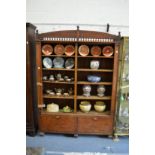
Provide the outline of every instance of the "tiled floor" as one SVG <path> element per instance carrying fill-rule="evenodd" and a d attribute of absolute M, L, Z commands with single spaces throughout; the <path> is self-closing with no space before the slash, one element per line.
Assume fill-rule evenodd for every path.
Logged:
<path fill-rule="evenodd" d="M 45 151 L 46 155 L 61 155 L 66 153 L 64 152 L 96 152 L 103 153 L 121 154 L 128 154 L 129 150 L 129 144 L 128 137 L 120 137 L 120 139 L 118 142 L 114 142 L 112 139 L 105 136 L 97 136 L 79 135 L 77 138 L 71 135 L 55 134 L 47 134 L 44 136 L 40 136 L 38 135 L 34 137 L 31 137 L 27 136 L 26 139 L 27 147 L 43 147 Z"/>

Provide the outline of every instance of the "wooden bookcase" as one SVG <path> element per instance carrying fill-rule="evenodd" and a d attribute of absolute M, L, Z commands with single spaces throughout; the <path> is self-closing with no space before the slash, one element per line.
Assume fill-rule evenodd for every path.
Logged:
<path fill-rule="evenodd" d="M 82 134 L 89 134 L 112 135 L 113 133 L 115 111 L 117 79 L 118 61 L 118 57 L 120 42 L 120 36 L 112 35 L 107 33 L 81 30 L 78 29 L 76 30 L 57 31 L 39 34 L 36 43 L 37 57 L 36 55 L 37 67 L 37 86 L 38 98 L 39 120 L 39 131 L 46 133 L 57 133 Z M 73 69 L 66 69 L 64 68 L 60 69 L 52 68 L 48 69 L 43 67 L 42 62 L 43 58 L 46 56 L 42 54 L 42 46 L 46 44 L 51 44 L 54 48 L 57 44 L 61 44 L 64 46 L 69 45 L 73 45 L 75 48 L 75 54 L 71 56 L 74 60 L 75 64 Z M 87 56 L 80 56 L 78 50 L 80 45 L 86 45 L 90 48 L 95 45 L 99 46 L 101 49 L 106 46 L 112 46 L 114 50 L 114 54 L 110 57 L 106 57 L 102 55 L 95 57 L 90 54 Z M 74 91 L 73 95 L 65 97 L 63 96 L 51 96 L 44 93 L 46 89 L 50 88 L 54 89 L 55 87 L 59 87 L 67 89 L 72 88 Z M 45 82 L 42 78 L 43 76 L 52 74 L 56 74 L 59 73 L 73 77 L 74 77 L 74 81 L 69 83 L 70 82 L 60 82 L 45 80 Z M 73 109 L 73 112 L 69 113 L 59 112 L 53 113 L 45 111 L 47 104 L 53 102 L 59 105 L 60 109 L 67 105 Z M 86 113 L 81 112 L 79 106 L 80 102 L 85 100 L 89 100 L 92 104 L 92 108 L 90 112 Z M 106 104 L 106 111 L 101 113 L 96 112 L 93 107 L 93 106 L 96 101 L 104 101 Z M 100 80 L 102 81 L 97 83 L 88 82 L 86 78 L 87 74 L 93 74 L 102 76 L 104 80 Z M 99 85 L 104 85 L 106 89 L 105 96 L 99 98 L 96 93 L 96 87 Z M 84 97 L 82 89 L 83 85 L 90 85 L 92 88 L 91 97 Z M 100 60 L 100 67 L 98 70 L 94 70 L 90 69 L 89 65 L 91 60 Z M 53 54 L 49 56 L 47 56 L 53 60 L 57 55 Z M 62 56 L 65 60 L 69 57 L 64 54 Z"/>

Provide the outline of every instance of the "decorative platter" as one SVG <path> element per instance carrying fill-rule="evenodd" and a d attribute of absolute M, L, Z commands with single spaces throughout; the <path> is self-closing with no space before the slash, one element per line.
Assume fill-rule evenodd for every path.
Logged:
<path fill-rule="evenodd" d="M 47 56 L 52 54 L 53 52 L 53 47 L 51 45 L 47 44 L 45 44 L 42 48 L 42 52 L 44 55 L 48 55 Z"/>
<path fill-rule="evenodd" d="M 75 49 L 73 45 L 69 45 L 65 46 L 65 53 L 67 56 L 71 56 L 75 53 Z"/>
<path fill-rule="evenodd" d="M 64 54 L 64 46 L 62 45 L 56 45 L 54 48 L 54 52 L 55 54 L 60 56 Z"/>
<path fill-rule="evenodd" d="M 79 48 L 79 54 L 82 56 L 87 56 L 89 53 L 89 47 L 86 45 L 81 45 Z"/>
<path fill-rule="evenodd" d="M 101 55 L 101 48 L 98 46 L 93 46 L 91 49 L 91 55 L 93 56 L 97 56 Z"/>
<path fill-rule="evenodd" d="M 49 58 L 47 57 L 43 59 L 43 66 L 46 68 L 52 68 L 52 60 Z"/>
<path fill-rule="evenodd" d="M 54 68 L 64 68 L 64 59 L 61 57 L 55 57 L 53 60 Z"/>
<path fill-rule="evenodd" d="M 65 63 L 65 68 L 68 69 L 72 69 L 74 66 L 74 59 L 70 58 L 68 58 Z"/>
<path fill-rule="evenodd" d="M 102 51 L 102 54 L 107 57 L 109 57 L 113 55 L 113 48 L 110 46 L 105 46 Z"/>

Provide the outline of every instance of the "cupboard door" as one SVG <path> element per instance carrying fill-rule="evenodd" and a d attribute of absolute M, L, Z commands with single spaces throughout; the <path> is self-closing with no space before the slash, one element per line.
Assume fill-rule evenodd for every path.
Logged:
<path fill-rule="evenodd" d="M 93 133 L 91 134 L 96 133 L 97 135 L 97 133 L 101 134 L 99 133 L 108 134 L 112 134 L 113 130 L 113 119 L 111 117 L 95 116 L 82 116 L 78 117 L 78 133 Z"/>
<path fill-rule="evenodd" d="M 46 115 L 41 115 L 40 118 L 40 131 L 45 132 L 53 132 L 57 133 L 62 132 L 70 133 L 74 133 L 76 129 L 76 118 L 74 116 L 70 116 L 56 115 L 50 115 L 52 116 Z"/>

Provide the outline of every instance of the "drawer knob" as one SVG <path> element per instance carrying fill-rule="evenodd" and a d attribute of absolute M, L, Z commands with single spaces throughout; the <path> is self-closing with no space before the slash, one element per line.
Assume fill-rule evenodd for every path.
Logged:
<path fill-rule="evenodd" d="M 96 121 L 97 119 L 97 117 L 95 117 L 92 119 Z"/>
<path fill-rule="evenodd" d="M 57 119 L 61 118 L 59 117 L 61 116 L 56 116 Z"/>

